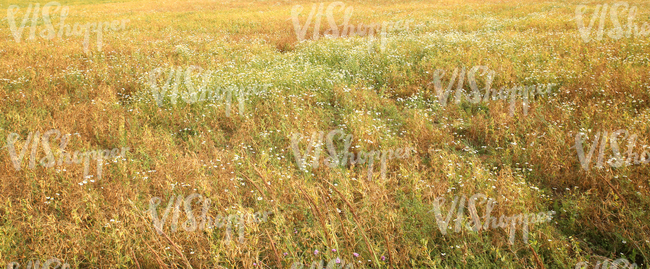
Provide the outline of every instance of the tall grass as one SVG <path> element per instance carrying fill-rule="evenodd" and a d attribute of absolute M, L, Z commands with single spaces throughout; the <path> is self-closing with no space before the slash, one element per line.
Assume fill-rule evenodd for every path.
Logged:
<path fill-rule="evenodd" d="M 638 148 L 650 141 L 648 38 L 629 38 L 583 43 L 573 19 L 578 1 L 548 2 L 516 1 L 356 1 L 344 3 L 354 7 L 353 24 L 415 19 L 410 31 L 389 33 L 385 50 L 361 37 L 298 41 L 290 17 L 292 5 L 301 4 L 308 13 L 313 2 L 271 1 L 102 1 L 59 1 L 70 8 L 69 24 L 130 19 L 125 30 L 104 33 L 104 49 L 83 53 L 82 37 L 14 42 L 6 17 L 0 24 L 0 146 L 14 132 L 23 136 L 15 148 L 21 148 L 27 133 L 57 128 L 63 133 L 78 133 L 66 148 L 81 151 L 130 146 L 126 159 L 105 165 L 101 181 L 81 186 L 83 166 L 26 169 L 15 171 L 5 146 L 0 155 L 0 267 L 16 260 L 25 266 L 29 260 L 57 258 L 79 268 L 215 268 L 289 268 L 293 262 L 309 263 L 338 257 L 366 268 L 574 268 L 577 262 L 625 257 L 646 269 L 650 255 L 649 220 L 650 165 L 582 171 L 574 146 L 577 131 L 593 136 L 598 131 L 626 129 L 639 135 Z M 211 212 L 227 215 L 239 212 L 274 211 L 267 222 L 245 228 L 246 243 L 225 245 L 223 229 L 156 234 L 148 211 L 150 198 L 196 193 L 212 199 Z M 304 135 L 341 128 L 354 137 L 352 148 L 358 152 L 410 146 L 418 150 L 413 157 L 389 162 L 387 177 L 383 181 L 378 173 L 368 182 L 364 166 L 330 168 L 324 165 L 304 173 L 298 168 L 290 147 L 292 133 Z M 470 196 L 481 192 L 498 201 L 493 216 L 553 210 L 558 212 L 550 223 L 531 226 L 528 245 L 522 242 L 519 231 L 514 245 L 508 245 L 508 232 L 502 229 L 441 234 L 431 210 L 436 197 Z M 157 105 L 146 83 L 146 73 L 158 67 L 186 67 L 192 65 L 216 72 L 210 86 L 272 84 L 267 92 L 249 96 L 243 118 L 234 104 L 228 118 L 224 101 Z M 510 117 L 508 100 L 439 105 L 433 83 L 433 71 L 485 65 L 496 72 L 492 88 L 557 83 L 551 94 L 535 100 L 525 117 L 518 99 L 515 114 Z M 650 5 L 643 1 L 627 1 L 638 8 L 638 22 L 650 22 Z M 29 3 L 0 1 L 0 15 L 12 4 L 19 4 L 21 17 Z"/>

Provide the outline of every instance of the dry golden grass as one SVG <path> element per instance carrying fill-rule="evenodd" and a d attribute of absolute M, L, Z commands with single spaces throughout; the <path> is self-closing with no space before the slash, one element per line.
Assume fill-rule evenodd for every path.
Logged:
<path fill-rule="evenodd" d="M 209 1 L 205 0 L 119 1 L 60 1 L 71 8 L 66 23 L 129 20 L 124 30 L 104 33 L 104 46 L 100 52 L 92 35 L 89 54 L 83 51 L 83 37 L 14 41 L 6 16 L 0 24 L 0 145 L 6 145 L 9 133 L 21 134 L 15 149 L 21 149 L 28 133 L 53 129 L 72 135 L 68 152 L 131 147 L 126 157 L 104 166 L 102 179 L 82 185 L 83 165 L 28 168 L 29 151 L 19 172 L 14 169 L 6 146 L 0 153 L 0 266 L 56 257 L 78 268 L 289 268 L 293 262 L 309 263 L 338 257 L 364 268 L 574 268 L 579 261 L 626 258 L 647 269 L 649 250 L 650 165 L 582 170 L 574 148 L 576 132 L 588 132 L 591 141 L 596 132 L 626 129 L 639 135 L 636 152 L 650 141 L 650 78 L 648 37 L 582 42 L 573 18 L 578 1 L 550 2 L 524 1 L 365 1 L 343 2 L 355 8 L 351 24 L 414 19 L 412 31 L 391 33 L 385 52 L 358 37 L 299 42 L 290 19 L 293 4 L 303 4 L 302 24 L 313 1 Z M 146 83 L 147 73 L 158 67 L 186 67 L 193 65 L 218 72 L 212 85 L 273 84 L 268 93 L 249 96 L 243 118 L 236 103 L 229 118 L 223 101 L 156 105 Z M 436 197 L 470 196 L 479 192 L 499 201 L 492 215 L 512 215 L 528 212 L 557 211 L 552 222 L 530 226 L 529 244 L 524 243 L 518 230 L 515 245 L 508 245 L 508 232 L 498 228 L 476 233 L 467 230 L 442 236 L 431 209 Z M 493 88 L 550 83 L 558 84 L 551 94 L 533 101 L 526 117 L 519 99 L 512 118 L 507 101 L 438 105 L 432 81 L 434 70 L 485 65 L 496 72 Z M 155 232 L 148 210 L 150 198 L 161 197 L 159 216 L 172 195 L 188 196 L 195 192 L 211 199 L 210 215 L 273 210 L 268 222 L 246 226 L 245 243 L 224 243 L 225 229 L 171 232 L 168 219 L 162 236 Z M 290 147 L 292 133 L 302 133 L 301 151 L 312 133 L 337 129 L 353 135 L 354 152 L 413 146 L 418 151 L 409 158 L 389 161 L 385 180 L 379 177 L 379 163 L 375 163 L 373 181 L 367 181 L 367 165 L 299 170 Z M 650 22 L 650 3 L 638 0 L 627 2 L 638 7 L 637 23 Z M 11 4 L 20 4 L 19 19 L 30 3 L 0 1 L 2 15 Z M 598 3 L 589 3 L 588 19 Z M 58 139 L 52 147 L 58 159 Z M 329 27 L 323 19 L 320 33 Z M 23 38 L 30 34 L 28 22 Z"/>

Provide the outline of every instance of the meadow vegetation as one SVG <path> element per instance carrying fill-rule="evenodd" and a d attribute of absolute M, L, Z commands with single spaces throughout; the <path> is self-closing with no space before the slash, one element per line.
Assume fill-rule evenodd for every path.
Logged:
<path fill-rule="evenodd" d="M 384 51 L 367 38 L 351 37 L 298 41 L 290 16 L 293 5 L 303 4 L 302 24 L 314 2 L 250 0 L 235 1 L 181 0 L 59 0 L 62 5 L 71 7 L 66 23 L 129 20 L 123 30 L 105 32 L 101 51 L 91 39 L 90 52 L 84 52 L 82 36 L 26 40 L 30 22 L 20 43 L 15 41 L 5 16 L 8 6 L 19 5 L 18 17 L 22 18 L 30 2 L 0 0 L 0 15 L 0 169 L 0 268 L 11 262 L 57 258 L 77 268 L 289 268 L 292 264 L 340 258 L 365 268 L 573 268 L 578 262 L 625 258 L 647 269 L 650 256 L 650 164 L 582 170 L 575 148 L 576 133 L 583 132 L 591 140 L 597 131 L 626 129 L 639 135 L 637 145 L 650 145 L 650 40 L 648 36 L 583 42 L 574 20 L 576 5 L 587 4 L 587 23 L 598 1 L 452 0 L 428 1 L 345 1 L 354 8 L 351 24 L 413 19 L 409 31 L 390 31 Z M 52 130 L 74 134 L 66 148 L 82 151 L 130 147 L 121 160 L 104 165 L 102 179 L 82 186 L 83 165 L 15 170 L 6 146 L 9 133 L 21 135 L 15 147 L 20 150 L 29 132 Z M 225 229 L 157 233 L 148 210 L 151 197 L 161 197 L 161 211 L 172 197 L 197 193 L 212 200 L 210 213 L 223 215 L 270 211 L 268 221 L 246 226 L 244 243 L 224 243 Z M 497 201 L 492 216 L 556 211 L 551 221 L 531 226 L 526 245 L 519 235 L 512 245 L 505 229 L 492 229 L 476 232 L 467 229 L 442 235 L 431 210 L 436 197 L 445 197 L 448 205 L 452 197 L 482 193 Z M 354 152 L 414 147 L 411 157 L 389 162 L 385 179 L 376 172 L 370 181 L 364 164 L 300 170 L 290 147 L 292 133 L 309 138 L 313 132 L 339 130 L 352 135 Z M 251 84 L 272 86 L 245 97 L 245 113 L 226 113 L 226 102 L 215 100 L 157 104 L 146 80 L 154 69 L 195 66 L 214 72 L 209 87 L 245 87 Z M 464 100 L 440 106 L 432 76 L 437 69 L 446 70 L 445 85 L 454 69 L 485 65 L 495 72 L 492 88 L 555 83 L 550 93 L 534 97 L 525 116 L 519 99 L 513 116 L 508 99 L 476 103 Z M 650 23 L 650 2 L 630 0 L 638 8 L 637 21 Z M 305 150 L 308 139 L 302 139 L 299 150 Z M 321 33 L 329 26 L 322 22 Z"/>

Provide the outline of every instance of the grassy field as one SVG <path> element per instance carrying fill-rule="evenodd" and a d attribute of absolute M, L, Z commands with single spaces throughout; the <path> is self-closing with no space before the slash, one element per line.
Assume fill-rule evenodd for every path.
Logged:
<path fill-rule="evenodd" d="M 604 16 L 604 38 L 594 38 L 602 18 L 593 19 L 592 40 L 585 42 L 575 17 L 580 4 L 586 6 L 583 22 L 588 25 L 596 8 L 608 3 L 610 9 L 617 2 L 456 0 L 424 1 L 346 1 L 332 11 L 339 28 L 347 7 L 353 7 L 349 24 L 377 24 L 411 20 L 408 27 L 387 28 L 384 38 L 367 36 L 323 37 L 330 24 L 323 14 L 318 39 L 314 38 L 314 21 L 302 41 L 292 20 L 292 9 L 301 4 L 300 26 L 304 25 L 315 2 L 248 0 L 235 1 L 181 0 L 59 0 L 59 8 L 68 7 L 66 25 L 119 21 L 118 26 L 85 39 L 82 29 L 48 39 L 44 17 L 25 16 L 31 2 L 0 0 L 0 46 L 0 268 L 14 262 L 25 268 L 30 261 L 56 258 L 75 268 L 290 268 L 295 262 L 306 265 L 338 259 L 357 268 L 574 268 L 581 262 L 596 263 L 624 258 L 644 269 L 650 267 L 650 164 L 594 167 L 603 149 L 593 149 L 590 169 L 583 169 L 576 145 L 577 133 L 585 133 L 584 153 L 588 154 L 594 140 L 622 129 L 638 136 L 634 151 L 641 155 L 650 143 L 650 39 L 643 29 L 650 31 L 650 2 L 639 0 L 625 2 L 635 8 L 639 32 L 616 39 L 607 35 L 615 26 L 609 16 Z M 529 225 L 526 243 L 519 225 L 511 245 L 512 227 L 474 230 L 461 227 L 475 225 L 472 209 L 451 217 L 446 234 L 435 213 L 438 198 L 445 198 L 441 213 L 445 218 L 455 196 L 468 198 L 480 193 L 496 202 L 491 216 L 552 212 L 550 221 Z M 326 136 L 340 129 L 333 140 L 338 153 L 348 145 L 353 153 L 405 149 L 409 156 L 370 163 L 328 165 L 328 145 L 313 143 L 321 131 Z M 492 70 L 492 89 L 552 84 L 545 94 L 530 95 L 528 102 L 488 96 L 477 103 L 456 94 L 457 84 L 469 94 L 476 86 L 485 94 L 488 73 L 478 65 Z M 197 222 L 207 207 L 207 216 L 252 216 L 257 212 L 271 212 L 256 221 L 237 217 L 219 223 L 220 228 L 187 230 L 188 210 L 193 210 Z M 59 143 L 70 133 L 66 153 L 121 149 L 121 153 L 94 160 L 90 155 L 66 165 Z M 180 77 L 180 97 L 170 96 L 157 100 L 152 87 Z M 27 144 L 38 138 L 49 141 L 55 162 L 48 166 L 46 143 Z M 439 100 L 440 86 L 453 90 L 446 105 Z M 58 34 L 61 19 L 51 6 L 51 23 Z M 627 157 L 628 139 L 618 136 L 620 151 Z M 321 150 L 318 162 L 311 162 L 318 152 L 306 153 L 310 143 Z M 202 95 L 187 85 L 187 81 L 204 85 Z M 628 14 L 619 10 L 623 30 L 627 30 Z M 155 220 L 168 213 L 165 224 L 158 231 Z M 613 148 L 605 146 L 603 163 L 611 158 Z M 478 215 L 483 216 L 488 206 L 478 201 Z M 450 81 L 455 70 L 464 83 Z M 470 70 L 475 71 L 477 85 L 471 85 Z M 42 138 L 53 128 L 61 135 Z M 173 215 L 177 215 L 178 227 L 170 227 Z M 302 137 L 296 147 L 292 147 L 292 137 Z M 23 19 L 26 23 L 21 36 L 17 32 Z M 296 161 L 306 156 L 303 170 Z M 196 193 L 198 200 L 181 199 Z M 168 207 L 183 204 L 178 211 Z M 330 2 L 323 2 L 324 14 Z"/>

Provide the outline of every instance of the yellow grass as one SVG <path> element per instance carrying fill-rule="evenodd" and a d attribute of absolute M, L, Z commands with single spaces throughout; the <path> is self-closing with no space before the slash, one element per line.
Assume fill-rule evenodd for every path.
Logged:
<path fill-rule="evenodd" d="M 97 50 L 97 36 L 91 35 L 88 52 L 84 51 L 83 36 L 27 40 L 32 22 L 27 23 L 20 43 L 15 41 L 6 16 L 9 5 L 19 4 L 17 24 L 30 3 L 4 0 L 0 2 L 0 132 L 0 249 L 0 266 L 18 261 L 24 269 L 29 260 L 61 259 L 76 268 L 289 268 L 295 261 L 305 264 L 340 257 L 360 268 L 571 268 L 581 261 L 595 262 L 624 257 L 646 269 L 650 255 L 649 205 L 650 165 L 583 170 L 576 154 L 575 137 L 578 132 L 588 133 L 590 146 L 596 132 L 624 129 L 639 135 L 636 152 L 650 141 L 650 78 L 648 37 L 582 42 L 574 18 L 577 4 L 588 4 L 587 23 L 599 2 L 563 1 L 352 1 L 343 3 L 354 8 L 351 24 L 414 19 L 411 30 L 390 32 L 385 50 L 361 37 L 298 41 L 290 16 L 293 5 L 304 5 L 299 21 L 303 23 L 314 2 L 276 1 L 139 0 L 105 1 L 96 0 L 60 1 L 70 9 L 66 24 L 129 20 L 124 30 L 104 32 L 102 50 Z M 500 228 L 477 232 L 466 230 L 442 235 L 431 212 L 435 198 L 446 197 L 445 211 L 454 195 L 470 197 L 478 192 L 498 201 L 492 216 L 556 211 L 552 222 L 531 225 L 528 244 L 524 243 L 518 229 L 515 244 L 508 244 L 509 231 Z M 215 72 L 210 87 L 272 84 L 267 92 L 248 96 L 243 113 L 235 101 L 227 118 L 225 100 L 157 105 L 148 87 L 147 76 L 153 69 L 192 66 Z M 188 196 L 194 192 L 211 199 L 210 215 L 272 211 L 268 221 L 246 226 L 244 243 L 225 243 L 226 229 L 190 232 L 169 230 L 169 219 L 160 235 L 155 231 L 149 210 L 150 199 L 160 197 L 159 216 L 172 196 Z M 492 88 L 555 83 L 552 93 L 532 101 L 526 117 L 519 99 L 513 116 L 509 116 L 509 101 L 438 104 L 433 79 L 435 69 L 445 69 L 444 86 L 455 67 L 469 69 L 482 64 L 496 72 Z M 367 165 L 298 169 L 291 147 L 291 134 L 301 133 L 300 150 L 304 151 L 313 132 L 329 132 L 337 128 L 353 135 L 354 152 L 414 147 L 417 151 L 409 158 L 389 160 L 385 179 L 381 179 L 377 160 L 373 180 L 367 180 Z M 37 162 L 46 155 L 39 147 L 35 169 L 29 169 L 31 146 L 26 152 L 20 172 L 15 170 L 6 145 L 10 133 L 20 134 L 15 150 L 21 150 L 29 132 L 54 130 L 72 135 L 67 152 L 130 147 L 126 156 L 103 166 L 103 179 L 83 184 L 83 164 L 45 168 Z M 650 23 L 650 3 L 636 0 L 627 3 L 638 8 L 637 24 Z M 57 160 L 60 139 L 51 144 Z M 343 11 L 336 11 L 337 24 L 341 25 Z M 320 33 L 329 27 L 324 17 Z M 197 202 L 194 215 L 200 215 L 201 207 Z M 51 17 L 57 31 L 59 17 Z"/>

